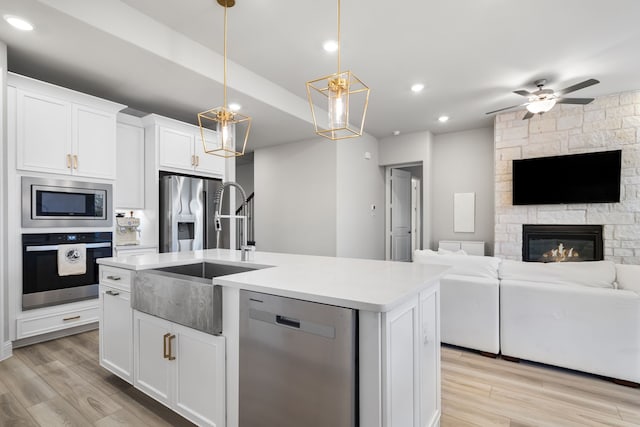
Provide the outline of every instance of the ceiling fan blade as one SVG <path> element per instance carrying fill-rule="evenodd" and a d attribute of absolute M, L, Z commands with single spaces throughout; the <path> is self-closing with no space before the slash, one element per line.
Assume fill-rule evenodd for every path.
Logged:
<path fill-rule="evenodd" d="M 499 112 L 526 105 L 527 103 L 523 104 L 520 104 L 503 108 L 497 110 L 491 111 L 486 113 L 487 115 Z"/>
<path fill-rule="evenodd" d="M 559 96 L 573 92 L 593 85 L 600 83 L 598 80 L 594 79 L 589 79 L 587 80 L 582 82 L 566 88 L 562 90 L 555 92 L 557 96 Z"/>
<path fill-rule="evenodd" d="M 525 120 L 529 119 L 534 116 L 534 113 L 533 113 L 529 111 L 527 111 L 527 112 L 523 118 L 523 120 Z"/>
<path fill-rule="evenodd" d="M 513 91 L 513 93 L 526 97 L 530 97 L 534 95 L 530 92 L 525 90 L 515 90 L 517 91 Z"/>
<path fill-rule="evenodd" d="M 585 105 L 590 103 L 595 99 L 593 98 L 559 98 L 556 103 L 563 104 L 576 104 Z"/>

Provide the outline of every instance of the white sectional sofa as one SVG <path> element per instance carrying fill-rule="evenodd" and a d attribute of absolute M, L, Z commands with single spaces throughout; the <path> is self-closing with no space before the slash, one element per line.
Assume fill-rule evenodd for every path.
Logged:
<path fill-rule="evenodd" d="M 500 347 L 503 355 L 554 365 L 636 383 L 640 383 L 640 265 L 617 265 L 609 261 L 573 263 L 528 263 L 504 260 L 500 266 Z"/>
<path fill-rule="evenodd" d="M 640 384 L 640 265 L 621 265 L 606 261 L 567 263 L 542 263 L 510 261 L 492 257 L 470 256 L 426 250 L 414 252 L 414 262 L 447 265 L 453 267 L 441 279 L 441 342 L 490 353 L 563 367 Z"/>
<path fill-rule="evenodd" d="M 499 287 L 498 270 L 500 259 L 493 257 L 453 254 L 447 251 L 436 252 L 428 250 L 419 250 L 414 252 L 414 262 L 445 265 L 453 267 L 441 279 L 441 342 L 474 349 L 493 354 L 498 354 L 500 349 L 499 330 Z"/>

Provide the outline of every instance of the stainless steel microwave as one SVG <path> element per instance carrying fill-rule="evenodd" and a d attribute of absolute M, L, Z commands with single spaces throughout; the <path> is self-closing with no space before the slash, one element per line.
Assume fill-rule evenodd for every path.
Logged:
<path fill-rule="evenodd" d="M 112 185 L 108 184 L 32 177 L 22 177 L 22 227 L 111 227 L 113 222 L 112 217 Z"/>

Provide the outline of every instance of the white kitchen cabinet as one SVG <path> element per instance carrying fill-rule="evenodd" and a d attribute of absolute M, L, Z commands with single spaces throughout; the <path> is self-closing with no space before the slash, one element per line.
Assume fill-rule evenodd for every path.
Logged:
<path fill-rule="evenodd" d="M 224 178 L 225 170 L 225 159 L 205 152 L 203 147 L 200 127 L 155 115 L 148 115 L 144 120 L 147 125 L 146 129 L 153 138 L 158 151 L 158 168 L 166 171 Z M 207 141 L 213 141 L 215 137 L 215 132 L 207 130 L 205 134 Z"/>
<path fill-rule="evenodd" d="M 198 425 L 221 427 L 225 425 L 226 400 L 225 363 L 225 337 L 211 335 L 149 315 L 134 310 L 134 386 Z"/>
<path fill-rule="evenodd" d="M 177 130 L 162 125 L 159 129 L 159 156 L 160 166 L 165 167 L 181 169 L 191 171 L 195 168 L 194 139 L 194 133 Z"/>
<path fill-rule="evenodd" d="M 198 131 L 195 137 L 194 145 L 195 149 L 194 151 L 197 159 L 197 170 L 213 174 L 224 176 L 225 168 L 225 158 L 216 155 L 205 153 L 201 133 Z M 213 131 L 204 132 L 208 146 L 212 146 L 214 141 L 215 141 L 216 135 Z"/>
<path fill-rule="evenodd" d="M 100 313 L 99 336 L 99 347 L 100 365 L 129 383 L 133 383 L 133 311 L 130 304 L 131 272 L 127 270 L 101 266 L 100 270 L 99 301 Z"/>
<path fill-rule="evenodd" d="M 115 167 L 116 157 L 116 112 L 125 106 L 18 75 L 9 73 L 8 82 L 9 91 L 16 91 L 9 99 L 15 99 L 15 104 L 10 103 L 9 108 L 15 108 L 16 128 L 14 134 L 16 139 L 17 169 L 105 179 L 114 179 L 116 175 Z"/>
<path fill-rule="evenodd" d="M 113 255 L 116 257 L 125 256 L 129 256 L 149 254 L 154 254 L 158 252 L 157 246 L 151 246 L 129 245 L 124 245 L 122 246 L 115 246 Z"/>
<path fill-rule="evenodd" d="M 439 300 L 439 289 L 431 289 L 420 293 L 419 319 L 420 325 L 420 339 L 418 344 L 420 373 L 419 403 L 420 413 L 420 427 L 425 427 L 437 425 L 441 411 L 441 378 L 440 355 L 440 334 L 439 321 L 440 317 Z"/>
<path fill-rule="evenodd" d="M 115 202 L 115 209 L 139 210 L 144 209 L 144 187 L 145 183 L 144 179 L 144 157 L 145 153 L 144 146 L 144 128 L 139 118 L 119 114 L 118 118 L 116 140 L 117 148 Z"/>
<path fill-rule="evenodd" d="M 14 89 L 16 94 L 16 111 L 17 165 L 19 169 L 32 170 L 44 172 L 66 174 L 70 173 L 72 144 L 71 139 L 71 103 L 55 98 L 19 89 Z"/>
<path fill-rule="evenodd" d="M 420 294 L 401 306 L 385 314 L 383 354 L 383 426 L 403 426 L 426 427 L 439 425 L 440 413 L 440 348 L 439 325 L 439 287 L 435 286 Z"/>
<path fill-rule="evenodd" d="M 73 175 L 98 178 L 111 179 L 116 179 L 116 113 L 104 111 L 82 105 L 74 104 L 72 110 L 72 129 L 73 133 L 72 142 L 73 167 L 72 171 Z"/>

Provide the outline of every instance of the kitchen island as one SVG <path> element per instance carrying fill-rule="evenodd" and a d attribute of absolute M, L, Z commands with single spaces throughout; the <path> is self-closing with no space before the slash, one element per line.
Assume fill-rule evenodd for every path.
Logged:
<path fill-rule="evenodd" d="M 241 252 L 221 249 L 100 259 L 101 269 L 101 364 L 145 392 L 198 424 L 235 427 L 239 425 L 239 398 L 240 296 L 242 291 L 250 291 L 357 310 L 357 416 L 360 426 L 394 427 L 439 425 L 440 411 L 439 278 L 448 267 L 410 263 L 257 252 L 253 253 L 249 261 L 241 261 Z M 214 277 L 211 284 L 222 286 L 222 335 L 216 336 L 196 332 L 212 345 L 211 358 L 219 361 L 218 374 L 210 377 L 215 384 L 208 394 L 189 389 L 202 384 L 182 384 L 175 373 L 168 373 L 156 385 L 140 376 L 154 363 L 139 363 L 147 340 L 139 326 L 154 317 L 131 309 L 128 293 L 135 284 L 137 272 L 198 264 L 203 262 L 249 268 L 253 271 Z M 179 325 L 164 325 L 173 328 L 148 345 L 153 345 L 163 339 L 162 357 L 157 367 L 180 358 L 181 339 L 172 332 L 176 328 L 190 329 Z M 122 297 L 116 318 L 117 328 L 112 328 L 109 312 L 112 297 Z M 193 405 L 180 401 L 181 397 L 196 395 Z M 112 351 L 112 335 L 118 336 L 118 350 Z M 200 359 L 192 354 L 184 355 L 194 363 Z M 216 401 L 198 401 L 205 394 Z M 162 393 L 160 385 L 166 385 L 167 391 Z M 133 351 L 126 352 L 128 341 Z M 172 342 L 177 353 L 173 357 Z"/>

